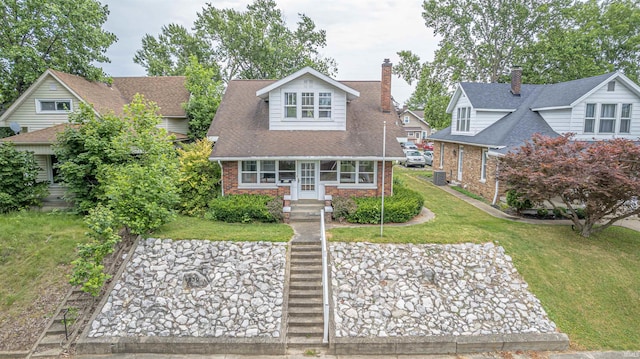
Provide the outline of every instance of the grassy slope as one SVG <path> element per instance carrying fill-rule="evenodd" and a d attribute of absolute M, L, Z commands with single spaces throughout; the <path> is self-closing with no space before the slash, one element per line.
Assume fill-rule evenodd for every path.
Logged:
<path fill-rule="evenodd" d="M 331 230 L 331 236 L 333 241 L 350 241 L 432 243 L 484 242 L 495 241 L 506 249 L 521 274 L 529 284 L 532 291 L 540 299 L 548 313 L 562 331 L 569 335 L 575 349 L 640 349 L 640 292 L 640 234 L 636 231 L 615 227 L 588 239 L 580 237 L 573 233 L 568 226 L 532 225 L 494 218 L 439 189 L 428 182 L 415 178 L 418 172 L 396 171 L 397 175 L 410 187 L 420 192 L 425 197 L 425 206 L 437 214 L 434 220 L 420 225 L 405 227 L 385 226 L 383 239 L 379 237 L 380 227 L 350 228 L 339 228 Z"/>

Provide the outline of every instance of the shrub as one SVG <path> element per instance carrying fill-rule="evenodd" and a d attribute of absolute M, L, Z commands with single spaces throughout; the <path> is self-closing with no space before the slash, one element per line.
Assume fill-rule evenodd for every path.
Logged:
<path fill-rule="evenodd" d="M 537 210 L 537 214 L 539 217 L 546 218 L 548 216 L 549 212 L 546 208 L 541 208 Z"/>
<path fill-rule="evenodd" d="M 17 210 L 25 209 L 31 206 L 39 206 L 43 198 L 48 195 L 48 186 L 47 182 L 39 182 L 37 179 L 39 168 L 32 152 L 17 151 L 12 143 L 0 143 L 0 213 L 4 213 Z"/>
<path fill-rule="evenodd" d="M 232 195 L 216 198 L 209 203 L 209 210 L 205 216 L 208 219 L 233 223 L 246 223 L 254 221 L 268 223 L 278 222 L 282 216 L 275 216 L 273 212 L 275 211 L 277 198 L 266 195 L 252 195 L 244 194 L 242 195 Z M 280 203 L 280 213 L 282 208 Z"/>
<path fill-rule="evenodd" d="M 348 217 L 355 212 L 357 208 L 356 203 L 354 199 L 350 197 L 334 197 L 332 201 L 333 211 L 333 218 L 342 222 Z"/>
<path fill-rule="evenodd" d="M 185 144 L 182 149 L 178 149 L 179 159 L 180 162 L 178 188 L 180 193 L 180 202 L 179 206 L 181 213 L 190 216 L 201 216 L 206 212 L 208 203 L 211 199 L 219 196 L 220 192 L 220 182 L 221 170 L 218 163 L 210 161 L 208 157 L 211 153 L 212 143 L 206 139 L 202 139 L 190 144 Z"/>
<path fill-rule="evenodd" d="M 556 218 L 566 218 L 567 209 L 563 207 L 557 207 L 553 209 L 553 213 Z"/>
<path fill-rule="evenodd" d="M 576 208 L 575 210 L 576 214 L 578 217 L 578 219 L 585 219 L 586 215 L 586 210 L 583 208 Z"/>
<path fill-rule="evenodd" d="M 519 215 L 523 209 L 529 209 L 533 207 L 533 203 L 529 199 L 525 197 L 519 192 L 512 190 L 506 191 L 506 197 L 507 203 L 510 207 L 515 209 Z"/>
<path fill-rule="evenodd" d="M 394 187 L 394 195 L 389 197 L 385 197 L 384 212 L 384 223 L 403 223 L 410 220 L 420 213 L 424 203 L 424 200 L 420 194 L 401 185 L 397 184 Z M 334 198 L 334 217 L 339 219 L 343 215 L 346 220 L 351 223 L 371 224 L 380 223 L 381 211 L 381 197 L 364 197 L 351 199 L 355 204 L 355 210 L 349 206 L 348 200 L 339 199 L 338 204 L 338 208 L 336 211 L 336 202 Z"/>

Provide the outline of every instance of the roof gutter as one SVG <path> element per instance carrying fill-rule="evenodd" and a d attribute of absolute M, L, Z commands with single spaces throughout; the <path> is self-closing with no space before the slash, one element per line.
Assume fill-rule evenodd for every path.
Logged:
<path fill-rule="evenodd" d="M 211 161 L 236 161 L 259 160 L 353 160 L 392 161 L 397 161 L 404 160 L 406 157 L 394 157 L 384 156 L 386 157 L 378 156 L 369 157 L 339 156 L 321 156 L 323 157 L 315 156 L 285 156 L 269 157 L 265 156 L 239 157 L 218 157 L 212 156 L 208 158 Z"/>
<path fill-rule="evenodd" d="M 442 142 L 460 144 L 486 148 L 491 149 L 501 149 L 507 146 L 496 145 L 484 144 L 473 143 L 471 142 L 467 142 L 448 140 L 431 138 L 429 139 L 435 142 Z"/>

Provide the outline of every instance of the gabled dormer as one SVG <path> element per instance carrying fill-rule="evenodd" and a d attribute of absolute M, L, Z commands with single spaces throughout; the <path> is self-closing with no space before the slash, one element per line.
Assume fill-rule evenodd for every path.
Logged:
<path fill-rule="evenodd" d="M 268 103 L 269 115 L 269 130 L 337 130 L 346 131 L 347 103 L 361 96 L 359 92 L 309 67 L 306 67 L 257 91 L 255 95 Z"/>

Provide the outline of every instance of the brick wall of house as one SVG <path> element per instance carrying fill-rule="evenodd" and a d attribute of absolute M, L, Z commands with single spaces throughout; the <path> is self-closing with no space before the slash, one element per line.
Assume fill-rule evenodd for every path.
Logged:
<path fill-rule="evenodd" d="M 458 183 L 462 187 L 489 200 L 493 200 L 495 192 L 495 177 L 497 161 L 495 157 L 488 157 L 485 181 L 481 181 L 482 153 L 482 148 L 476 146 L 464 145 L 464 161 L 462 171 L 462 181 L 458 181 L 458 159 L 459 145 L 451 143 L 444 143 L 444 162 L 442 168 L 440 168 L 440 158 L 441 142 L 434 142 L 434 170 L 440 170 L 444 171 L 448 182 Z M 501 194 L 503 196 L 503 188 L 500 188 Z"/>

